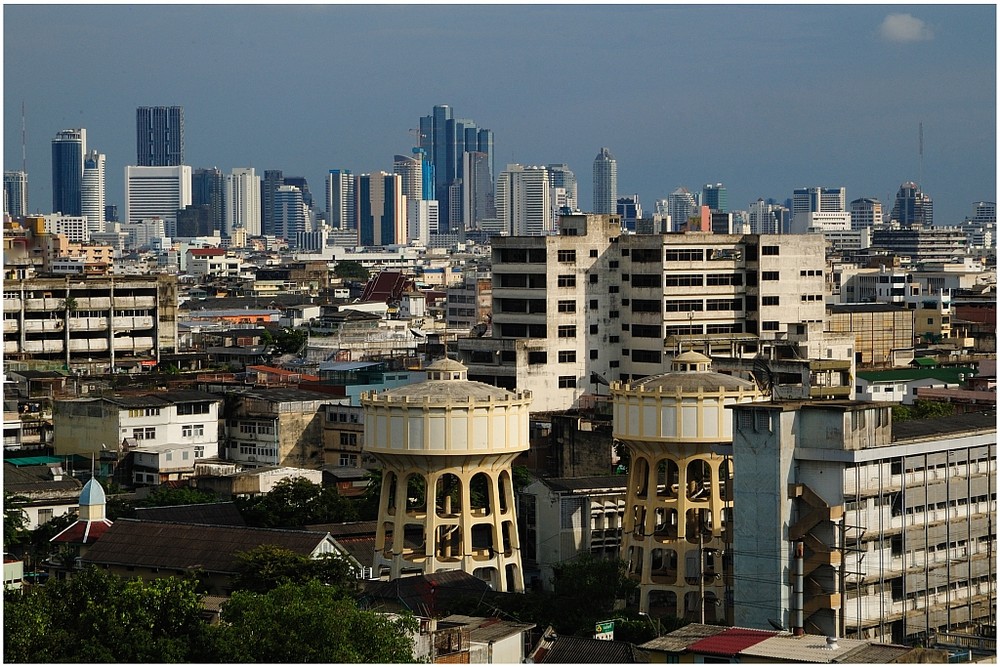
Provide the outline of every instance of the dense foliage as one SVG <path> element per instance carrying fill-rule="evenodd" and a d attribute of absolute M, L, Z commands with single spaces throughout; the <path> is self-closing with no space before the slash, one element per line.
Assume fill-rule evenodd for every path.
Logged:
<path fill-rule="evenodd" d="M 311 580 L 315 580 L 345 593 L 355 593 L 357 589 L 356 573 L 348 560 L 336 554 L 328 554 L 315 559 L 272 545 L 262 545 L 256 548 L 238 555 L 236 564 L 238 573 L 233 582 L 233 589 L 259 593 L 265 593 L 287 583 L 301 584 Z"/>
<path fill-rule="evenodd" d="M 369 271 L 356 261 L 338 261 L 335 266 L 333 271 L 335 276 L 342 280 L 361 282 L 367 282 L 369 279 Z"/>
<path fill-rule="evenodd" d="M 254 527 L 300 527 L 312 524 L 335 523 L 359 520 L 358 503 L 340 495 L 335 487 L 324 487 L 299 477 L 279 481 L 269 493 L 250 498 L 237 498 L 236 503 L 247 524 Z"/>
<path fill-rule="evenodd" d="M 923 419 L 930 419 L 954 415 L 954 408 L 950 403 L 924 400 L 917 399 L 912 405 L 894 405 L 892 408 L 892 418 L 894 422 L 898 422 Z"/>

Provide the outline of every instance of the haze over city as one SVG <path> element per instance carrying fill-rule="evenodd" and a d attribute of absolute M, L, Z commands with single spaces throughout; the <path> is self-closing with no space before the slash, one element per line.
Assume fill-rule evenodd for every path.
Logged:
<path fill-rule="evenodd" d="M 324 174 L 333 167 L 362 172 L 391 169 L 393 154 L 410 152 L 419 118 L 441 103 L 494 132 L 497 170 L 510 161 L 528 164 L 565 163 L 579 175 L 581 208 L 591 207 L 590 165 L 601 146 L 608 146 L 618 162 L 618 195 L 637 194 L 647 209 L 681 185 L 696 190 L 706 183 L 724 182 L 732 209 L 744 208 L 759 197 L 785 200 L 796 186 L 845 186 L 848 199 L 871 196 L 889 205 L 901 182 L 914 180 L 934 199 L 935 224 L 952 226 L 971 214 L 973 201 L 996 199 L 996 9 L 994 5 L 770 6 L 766 5 L 506 6 L 9 5 L 4 7 L 4 169 L 22 168 L 22 103 L 25 111 L 25 155 L 32 212 L 51 207 L 51 139 L 63 128 L 86 127 L 89 145 L 107 155 L 107 201 L 124 209 L 123 167 L 135 163 L 135 108 L 144 105 L 180 105 L 185 109 L 185 164 L 195 167 L 278 169 L 307 179 L 320 198 Z M 923 124 L 922 160 L 918 131 Z"/>

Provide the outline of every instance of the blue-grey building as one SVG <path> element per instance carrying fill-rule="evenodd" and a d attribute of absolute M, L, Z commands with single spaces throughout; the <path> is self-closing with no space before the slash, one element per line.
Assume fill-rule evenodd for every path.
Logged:
<path fill-rule="evenodd" d="M 137 166 L 182 166 L 184 157 L 183 123 L 183 106 L 157 106 L 155 107 L 139 107 L 136 114 L 137 142 Z"/>
<path fill-rule="evenodd" d="M 74 216 L 82 215 L 82 192 L 83 162 L 86 149 L 86 130 L 82 128 L 61 130 L 52 141 L 52 211 Z"/>

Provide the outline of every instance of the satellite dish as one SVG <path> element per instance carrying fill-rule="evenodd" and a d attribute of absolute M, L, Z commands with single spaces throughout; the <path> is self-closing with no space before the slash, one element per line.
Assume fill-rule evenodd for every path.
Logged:
<path fill-rule="evenodd" d="M 758 388 L 763 394 L 773 397 L 774 377 L 767 361 L 762 355 L 758 354 L 754 359 L 751 373 Z"/>

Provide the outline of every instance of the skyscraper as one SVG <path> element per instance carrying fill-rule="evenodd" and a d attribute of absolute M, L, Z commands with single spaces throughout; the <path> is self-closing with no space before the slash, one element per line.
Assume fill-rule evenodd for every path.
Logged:
<path fill-rule="evenodd" d="M 275 236 L 286 239 L 291 243 L 295 242 L 298 233 L 312 231 L 309 217 L 308 208 L 303 199 L 301 190 L 297 187 L 290 185 L 283 185 L 278 187 L 274 194 Z"/>
<path fill-rule="evenodd" d="M 860 198 L 850 202 L 851 224 L 852 231 L 866 228 L 870 229 L 881 226 L 884 221 L 882 203 L 876 199 L 870 198 Z"/>
<path fill-rule="evenodd" d="M 178 166 L 183 164 L 184 155 L 183 122 L 183 106 L 157 106 L 155 107 L 139 107 L 136 114 L 137 142 L 137 166 Z"/>
<path fill-rule="evenodd" d="M 891 219 L 896 222 L 902 227 L 933 226 L 933 203 L 930 196 L 922 192 L 919 185 L 913 182 L 905 182 L 900 187 L 897 193 L 891 215 Z"/>
<path fill-rule="evenodd" d="M 224 200 L 225 176 L 219 168 L 195 169 L 192 175 L 192 205 L 197 207 L 204 206 L 209 206 L 208 213 L 211 231 L 222 233 L 225 215 Z"/>
<path fill-rule="evenodd" d="M 617 198 L 617 163 L 607 147 L 602 147 L 595 159 L 593 165 L 593 212 L 600 214 L 615 214 Z"/>
<path fill-rule="evenodd" d="M 842 187 L 810 187 L 808 188 L 797 188 L 793 190 L 792 209 L 792 215 L 808 212 L 846 212 L 846 189 Z"/>
<path fill-rule="evenodd" d="M 708 206 L 711 211 L 722 213 L 726 213 L 729 211 L 728 206 L 728 194 L 725 186 L 720 182 L 715 184 L 706 184 L 702 190 L 701 206 Z"/>
<path fill-rule="evenodd" d="M 52 141 L 52 211 L 74 216 L 81 216 L 83 163 L 86 147 L 86 130 L 81 128 L 61 130 Z"/>
<path fill-rule="evenodd" d="M 514 236 L 531 236 L 544 235 L 552 232 L 555 226 L 553 212 L 550 199 L 551 193 L 547 169 L 542 166 L 525 167 L 519 164 L 508 164 L 497 180 L 496 201 L 497 216 L 504 234 Z"/>
<path fill-rule="evenodd" d="M 278 187 L 284 184 L 283 172 L 280 170 L 265 170 L 261 194 L 262 212 L 262 233 L 267 236 L 276 236 L 275 210 L 274 197 Z"/>
<path fill-rule="evenodd" d="M 471 120 L 454 118 L 452 107 L 446 105 L 438 105 L 433 108 L 432 115 L 421 117 L 419 134 L 420 145 L 434 166 L 435 199 L 439 200 L 441 233 L 462 231 L 462 213 L 452 216 L 450 203 L 455 202 L 461 207 L 461 189 L 456 181 L 464 178 L 464 152 L 481 152 L 487 155 L 491 183 L 493 179 L 493 133 L 487 129 L 480 128 Z"/>
<path fill-rule="evenodd" d="M 255 169 L 251 168 L 234 168 L 230 175 L 226 176 L 225 184 L 224 208 L 225 212 L 222 236 L 231 236 L 236 229 L 243 229 L 251 236 L 261 235 L 260 178 L 256 176 Z"/>
<path fill-rule="evenodd" d="M 462 195 L 463 229 L 479 229 L 482 220 L 496 217 L 494 189 L 494 184 L 490 176 L 489 157 L 486 153 L 477 151 L 465 151 L 464 156 L 464 171 L 465 175 L 462 181 Z"/>
<path fill-rule="evenodd" d="M 81 193 L 81 214 L 87 217 L 89 231 L 101 233 L 105 231 L 104 209 L 106 204 L 106 177 L 105 172 L 106 156 L 92 149 L 85 157 Z"/>
<path fill-rule="evenodd" d="M 638 194 L 634 194 L 630 197 L 619 197 L 616 202 L 616 211 L 617 215 L 621 216 L 623 228 L 635 232 L 637 221 L 643 217 L 643 213 Z"/>
<path fill-rule="evenodd" d="M 359 244 L 363 246 L 384 246 L 406 244 L 406 213 L 405 198 L 402 194 L 402 183 L 398 175 L 381 172 L 357 176 L 356 189 L 358 216 Z"/>
<path fill-rule="evenodd" d="M 394 156 L 393 173 L 399 175 L 401 179 L 402 189 L 403 194 L 410 200 L 421 199 L 423 190 L 422 167 L 422 162 L 419 157 L 398 154 Z"/>
<path fill-rule="evenodd" d="M 177 212 L 191 204 L 191 167 L 180 165 L 159 167 L 137 166 L 129 166 L 125 167 L 126 191 L 126 221 L 131 225 L 148 218 L 159 217 L 165 221 L 166 236 L 176 237 L 176 226 Z"/>
<path fill-rule="evenodd" d="M 574 173 L 566 164 L 550 164 L 546 166 L 549 173 L 550 184 L 552 188 L 563 188 L 566 202 L 565 205 L 575 211 L 579 209 L 578 182 Z"/>
<path fill-rule="evenodd" d="M 28 214 L 28 192 L 27 173 L 23 171 L 4 171 L 4 212 L 14 218 L 19 218 Z"/>
<path fill-rule="evenodd" d="M 780 234 L 784 232 L 783 219 L 788 210 L 783 206 L 769 202 L 761 198 L 749 206 L 749 216 L 750 234 Z"/>
<path fill-rule="evenodd" d="M 690 217 L 697 214 L 698 207 L 693 194 L 687 188 L 679 187 L 668 196 L 667 201 L 667 209 L 671 219 L 671 231 L 676 231 L 681 229 L 687 222 Z"/>
<path fill-rule="evenodd" d="M 355 180 L 350 170 L 332 169 L 328 173 L 326 185 L 326 219 L 331 228 L 341 230 L 357 229 L 355 191 Z"/>

